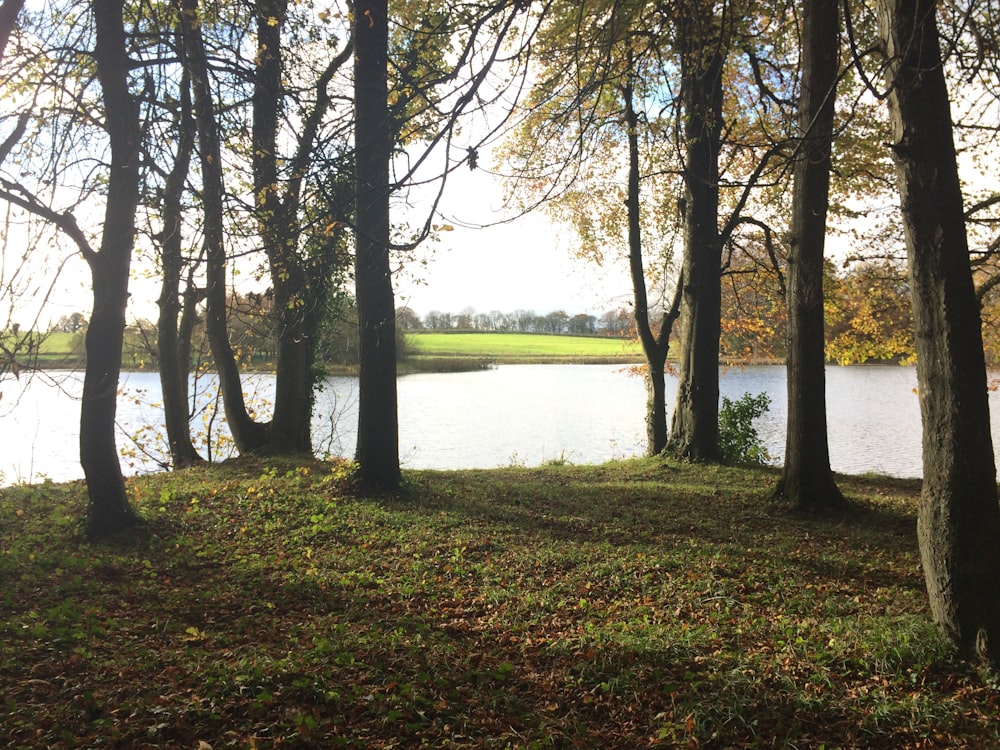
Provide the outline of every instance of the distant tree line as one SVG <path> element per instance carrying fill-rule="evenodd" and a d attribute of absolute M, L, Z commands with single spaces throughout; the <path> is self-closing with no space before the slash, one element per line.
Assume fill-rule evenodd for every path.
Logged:
<path fill-rule="evenodd" d="M 827 260 L 825 272 L 825 349 L 827 362 L 847 365 L 871 362 L 913 363 L 915 356 L 913 324 L 905 266 L 895 260 L 885 259 L 857 262 L 840 269 Z M 764 265 L 748 261 L 736 264 L 723 279 L 720 357 L 731 362 L 781 361 L 786 357 L 788 317 L 779 275 Z M 422 316 L 407 305 L 396 309 L 397 355 L 402 359 L 406 356 L 405 333 L 417 331 L 472 331 L 620 337 L 636 337 L 633 311 L 624 306 L 606 311 L 599 316 L 556 310 L 543 315 L 531 310 L 479 312 L 468 306 L 458 313 L 433 310 Z M 248 369 L 267 369 L 275 366 L 278 331 L 271 293 L 229 294 L 228 329 L 239 364 Z M 329 300 L 318 335 L 317 362 L 320 366 L 353 367 L 359 363 L 356 304 L 351 294 L 343 293 Z M 159 368 L 156 324 L 138 319 L 125 329 L 124 366 Z M 1000 293 L 991 289 L 983 296 L 983 338 L 986 361 L 992 365 L 1000 364 Z M 52 331 L 74 334 L 75 349 L 81 357 L 88 320 L 76 311 L 57 320 Z M 193 330 L 193 366 L 212 366 L 210 347 L 200 322 Z M 662 319 L 662 312 L 653 314 L 654 326 Z"/>
<path fill-rule="evenodd" d="M 825 349 L 827 362 L 847 365 L 869 362 L 913 363 L 915 356 L 912 316 L 905 265 L 892 259 L 858 261 L 838 269 L 830 260 L 825 263 Z M 736 260 L 723 278 L 721 328 L 719 355 L 728 361 L 782 361 L 786 358 L 788 317 L 782 278 L 765 262 L 750 257 Z M 557 310 L 544 315 L 528 310 L 478 312 L 470 306 L 457 313 L 432 310 L 423 316 L 409 307 L 397 308 L 397 326 L 404 331 L 445 331 L 449 330 L 636 337 L 634 315 L 631 307 L 619 307 L 595 316 Z M 984 348 L 988 363 L 1000 364 L 1000 294 L 989 294 L 984 300 Z M 650 311 L 654 327 L 661 325 L 663 309 Z"/>
<path fill-rule="evenodd" d="M 519 309 L 509 313 L 496 310 L 488 312 L 478 312 L 470 306 L 457 313 L 432 310 L 422 317 L 408 306 L 397 309 L 397 326 L 406 331 L 426 330 L 441 331 L 452 330 L 494 332 L 538 333 L 562 335 L 590 335 L 627 336 L 632 334 L 634 328 L 631 311 L 623 308 L 608 311 L 599 316 L 583 313 L 572 315 L 561 309 L 542 315 L 532 310 Z"/>
<path fill-rule="evenodd" d="M 860 261 L 840 269 L 827 260 L 825 272 L 825 349 L 827 362 L 841 364 L 876 362 L 912 363 L 916 355 L 906 267 L 891 259 Z M 736 264 L 724 278 L 722 289 L 722 316 L 719 354 L 727 362 L 782 361 L 787 353 L 787 309 L 779 275 L 762 264 L 748 261 Z M 531 310 L 478 312 L 470 306 L 457 313 L 433 310 L 422 316 L 407 305 L 396 309 L 398 357 L 406 357 L 405 333 L 416 331 L 471 331 L 631 337 L 636 336 L 633 311 L 625 306 L 606 311 L 598 316 L 581 313 L 571 315 L 560 309 L 543 315 Z M 228 295 L 228 334 L 241 367 L 268 369 L 275 364 L 278 330 L 273 310 L 273 295 L 268 292 Z M 316 361 L 320 366 L 353 367 L 358 364 L 357 312 L 353 296 L 345 292 L 330 299 L 319 330 Z M 124 366 L 159 369 L 156 323 L 137 319 L 125 329 Z M 1000 291 L 989 288 L 982 299 L 984 354 L 989 365 L 1000 365 Z M 74 334 L 70 348 L 81 357 L 88 320 L 81 312 L 61 316 L 50 331 Z M 193 330 L 193 366 L 212 366 L 211 352 L 200 321 Z M 662 318 L 653 313 L 654 325 Z"/>

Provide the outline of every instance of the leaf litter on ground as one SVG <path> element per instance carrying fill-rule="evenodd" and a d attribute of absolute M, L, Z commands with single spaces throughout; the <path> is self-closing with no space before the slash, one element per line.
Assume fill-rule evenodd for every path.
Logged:
<path fill-rule="evenodd" d="M 130 491 L 146 522 L 135 534 L 104 544 L 89 544 L 81 533 L 86 494 L 80 483 L 9 487 L 0 492 L 0 688 L 4 734 L 10 747 L 459 748 L 815 747 L 975 748 L 1000 746 L 994 678 L 958 662 L 930 620 L 914 537 L 918 482 L 874 477 L 840 477 L 857 510 L 845 519 L 799 517 L 767 499 L 777 476 L 773 470 L 689 465 L 652 458 L 599 465 L 407 473 L 401 492 L 369 498 L 353 492 L 349 463 L 257 458 L 131 479 Z"/>

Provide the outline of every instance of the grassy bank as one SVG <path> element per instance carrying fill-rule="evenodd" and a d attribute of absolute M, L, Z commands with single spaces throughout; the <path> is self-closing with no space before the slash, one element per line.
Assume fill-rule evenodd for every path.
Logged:
<path fill-rule="evenodd" d="M 33 343 L 30 349 L 26 348 L 27 340 L 22 340 L 23 334 L 16 336 L 10 333 L 0 333 L 6 350 L 15 352 L 20 367 L 34 368 L 71 369 L 82 367 L 85 360 L 83 349 L 83 334 L 75 334 L 60 332 L 53 332 L 42 335 L 33 333 L 26 334 Z"/>
<path fill-rule="evenodd" d="M 407 332 L 405 338 L 409 358 L 418 363 L 422 359 L 442 361 L 453 360 L 475 363 L 487 361 L 510 364 L 541 363 L 629 363 L 643 361 L 641 349 L 637 341 L 614 338 L 533 334 L 469 332 Z"/>
<path fill-rule="evenodd" d="M 638 460 L 601 466 L 452 472 L 408 472 L 400 495 L 371 499 L 351 495 L 343 466 L 246 462 L 132 480 L 131 489 L 149 523 L 146 533 L 131 541 L 97 546 L 84 543 L 79 532 L 85 493 L 80 485 L 13 488 L 0 492 L 0 711 L 6 742 L 22 747 L 314 747 L 395 748 L 880 747 L 996 747 L 996 691 L 951 658 L 929 621 L 915 544 L 915 482 L 846 478 L 842 485 L 862 510 L 847 523 L 797 518 L 765 499 L 775 475 L 767 471 L 702 467 Z"/>

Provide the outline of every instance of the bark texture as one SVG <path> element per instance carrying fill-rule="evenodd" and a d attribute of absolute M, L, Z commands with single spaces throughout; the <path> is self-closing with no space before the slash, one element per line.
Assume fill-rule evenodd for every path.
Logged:
<path fill-rule="evenodd" d="M 701 2 L 699 11 L 683 15 L 678 24 L 684 118 L 685 162 L 684 178 L 685 188 L 685 230 L 682 294 L 680 312 L 679 380 L 668 450 L 679 457 L 697 461 L 718 461 L 719 353 L 721 307 L 721 266 L 722 246 L 718 223 L 719 195 L 719 156 L 722 122 L 722 74 L 725 63 L 726 45 L 722 39 L 721 19 L 716 18 L 711 8 Z"/>
<path fill-rule="evenodd" d="M 825 359 L 823 263 L 828 205 L 835 95 L 839 66 L 839 0 L 808 0 L 802 3 L 802 74 L 798 123 L 801 138 L 793 170 L 793 201 L 787 277 L 788 335 L 787 374 L 788 408 L 784 473 L 776 492 L 806 512 L 845 507 L 846 502 L 835 481 L 830 466 L 825 395 Z"/>
<path fill-rule="evenodd" d="M 104 103 L 105 125 L 109 138 L 111 153 L 104 224 L 100 248 L 95 252 L 84 253 L 92 274 L 93 306 L 86 341 L 87 362 L 84 379 L 80 428 L 80 459 L 89 490 L 88 531 L 95 538 L 114 533 L 138 521 L 128 499 L 115 442 L 115 422 L 129 281 L 129 271 L 134 243 L 136 210 L 138 206 L 140 125 L 137 104 L 128 89 L 129 62 L 127 58 L 122 0 L 94 0 L 93 9 L 96 25 L 95 60 Z"/>
<path fill-rule="evenodd" d="M 933 617 L 952 637 L 962 654 L 1000 665 L 1000 508 L 997 501 L 996 470 L 991 439 L 980 313 L 972 281 L 962 199 L 953 138 L 948 94 L 944 77 L 933 0 L 879 0 L 879 16 L 888 61 L 887 76 L 895 164 L 908 254 L 918 362 L 917 369 L 923 429 L 923 484 L 918 520 L 919 546 Z"/>
<path fill-rule="evenodd" d="M 359 465 L 359 479 L 363 485 L 375 489 L 396 489 L 400 481 L 396 376 L 395 312 L 390 263 L 389 167 L 392 145 L 388 106 L 387 67 L 388 31 L 388 0 L 360 0 L 356 3 L 354 28 L 355 62 L 356 237 L 355 281 L 359 324 L 359 415 L 356 457 Z"/>

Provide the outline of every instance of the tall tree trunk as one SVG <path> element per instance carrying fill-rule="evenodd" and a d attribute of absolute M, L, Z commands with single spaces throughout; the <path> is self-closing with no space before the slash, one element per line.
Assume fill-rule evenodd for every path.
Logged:
<path fill-rule="evenodd" d="M 943 70 L 933 0 L 879 0 L 879 15 L 888 63 L 886 71 L 896 170 L 908 256 L 918 361 L 917 370 L 923 430 L 923 482 L 918 519 L 919 546 L 933 617 L 954 640 L 963 656 L 977 656 L 995 665 L 1000 664 L 1000 517 L 990 425 L 980 312 L 972 280 L 961 190 L 958 174 L 948 95 Z"/>
<path fill-rule="evenodd" d="M 388 33 L 388 0 L 358 0 L 355 5 L 354 41 L 355 45 L 356 257 L 355 279 L 359 324 L 359 415 L 356 457 L 359 465 L 359 478 L 364 485 L 377 489 L 396 489 L 400 483 L 396 373 L 395 316 L 390 264 L 389 167 L 392 149 L 388 108 L 387 65 Z"/>
<path fill-rule="evenodd" d="M 846 502 L 836 483 L 830 466 L 825 395 L 825 359 L 823 267 L 836 86 L 839 72 L 839 0 L 805 0 L 802 4 L 802 69 L 798 121 L 800 140 L 793 171 L 794 182 L 791 233 L 788 256 L 787 289 L 788 323 L 787 391 L 788 406 L 784 473 L 774 494 L 793 501 L 800 510 L 809 511 L 843 507 Z"/>
<path fill-rule="evenodd" d="M 17 18 L 26 0 L 4 0 L 0 6 L 0 60 L 2 60 L 11 34 L 16 24 Z"/>
<path fill-rule="evenodd" d="M 282 37 L 288 0 L 259 0 L 256 11 L 259 52 L 254 77 L 253 124 L 253 168 L 258 228 L 268 258 L 278 325 L 276 387 L 269 446 L 274 452 L 312 452 L 311 426 L 315 383 L 314 363 L 318 344 L 317 334 L 333 265 L 331 246 L 306 248 L 301 221 L 302 186 L 319 138 L 320 125 L 331 102 L 327 89 L 334 75 L 349 58 L 349 46 L 331 61 L 316 83 L 316 101 L 306 113 L 288 178 L 278 176 L 278 142 L 281 113 L 286 95 L 282 79 Z"/>
<path fill-rule="evenodd" d="M 268 425 L 254 421 L 247 411 L 240 372 L 229 338 L 227 322 L 227 261 L 223 226 L 224 200 L 221 147 L 201 29 L 198 0 L 180 0 L 185 63 L 192 81 L 195 116 L 197 122 L 202 180 L 202 200 L 204 208 L 204 239 L 206 250 L 206 331 L 219 377 L 228 426 L 238 449 L 242 453 L 259 451 L 268 444 Z"/>
<path fill-rule="evenodd" d="M 721 19 L 714 17 L 711 7 L 700 7 L 699 13 L 692 11 L 679 19 L 678 25 L 684 117 L 685 161 L 684 177 L 685 191 L 685 229 L 678 388 L 668 450 L 679 457 L 697 461 L 718 461 L 719 355 L 721 308 L 721 268 L 722 246 L 718 225 L 719 177 L 718 159 L 722 124 L 722 75 L 727 47 L 722 38 Z"/>
<path fill-rule="evenodd" d="M 665 449 L 668 439 L 665 391 L 665 368 L 671 330 L 679 311 L 679 295 L 669 312 L 665 314 L 658 333 L 654 334 L 651 326 L 644 269 L 640 209 L 641 189 L 638 138 L 638 117 L 634 107 L 634 89 L 630 80 L 623 90 L 629 150 L 629 170 L 627 192 L 629 263 L 634 299 L 634 318 L 647 366 L 646 380 L 647 390 L 646 424 L 647 442 L 647 455 L 656 456 Z"/>
<path fill-rule="evenodd" d="M 295 253 L 299 229 L 294 220 L 297 215 L 297 195 L 288 196 L 279 184 L 277 142 L 283 93 L 282 78 L 282 32 L 287 10 L 287 0 L 259 0 L 256 4 L 258 52 L 254 73 L 253 112 L 253 166 L 255 206 L 258 228 L 269 263 L 274 296 L 273 313 L 277 318 L 276 386 L 269 449 L 276 452 L 311 452 L 311 420 L 312 384 L 309 361 L 309 340 L 301 319 L 307 302 L 302 295 L 306 282 Z"/>
<path fill-rule="evenodd" d="M 80 457 L 88 489 L 88 533 L 98 537 L 113 533 L 135 523 L 137 518 L 129 503 L 115 443 L 115 424 L 117 391 L 121 368 L 130 265 L 135 233 L 135 218 L 139 195 L 139 161 L 140 129 L 138 107 L 128 88 L 129 63 L 127 59 L 122 0 L 94 0 L 93 7 L 96 27 L 95 60 L 103 94 L 105 121 L 111 149 L 111 158 L 104 225 L 99 251 L 86 254 L 93 281 L 93 307 L 86 339 L 87 362 L 84 379 L 80 428 Z"/>
<path fill-rule="evenodd" d="M 188 382 L 190 370 L 190 339 L 182 338 L 183 330 L 178 328 L 182 307 L 180 287 L 184 267 L 183 256 L 182 200 L 193 154 L 196 128 L 191 110 L 190 82 L 188 75 L 184 72 L 180 86 L 181 94 L 177 119 L 177 153 L 175 162 L 166 180 L 162 208 L 164 224 L 161 237 L 161 293 L 158 301 L 157 340 L 159 356 L 159 370 L 167 439 L 173 468 L 185 468 L 203 460 L 194 447 L 191 435 L 188 401 Z"/>

